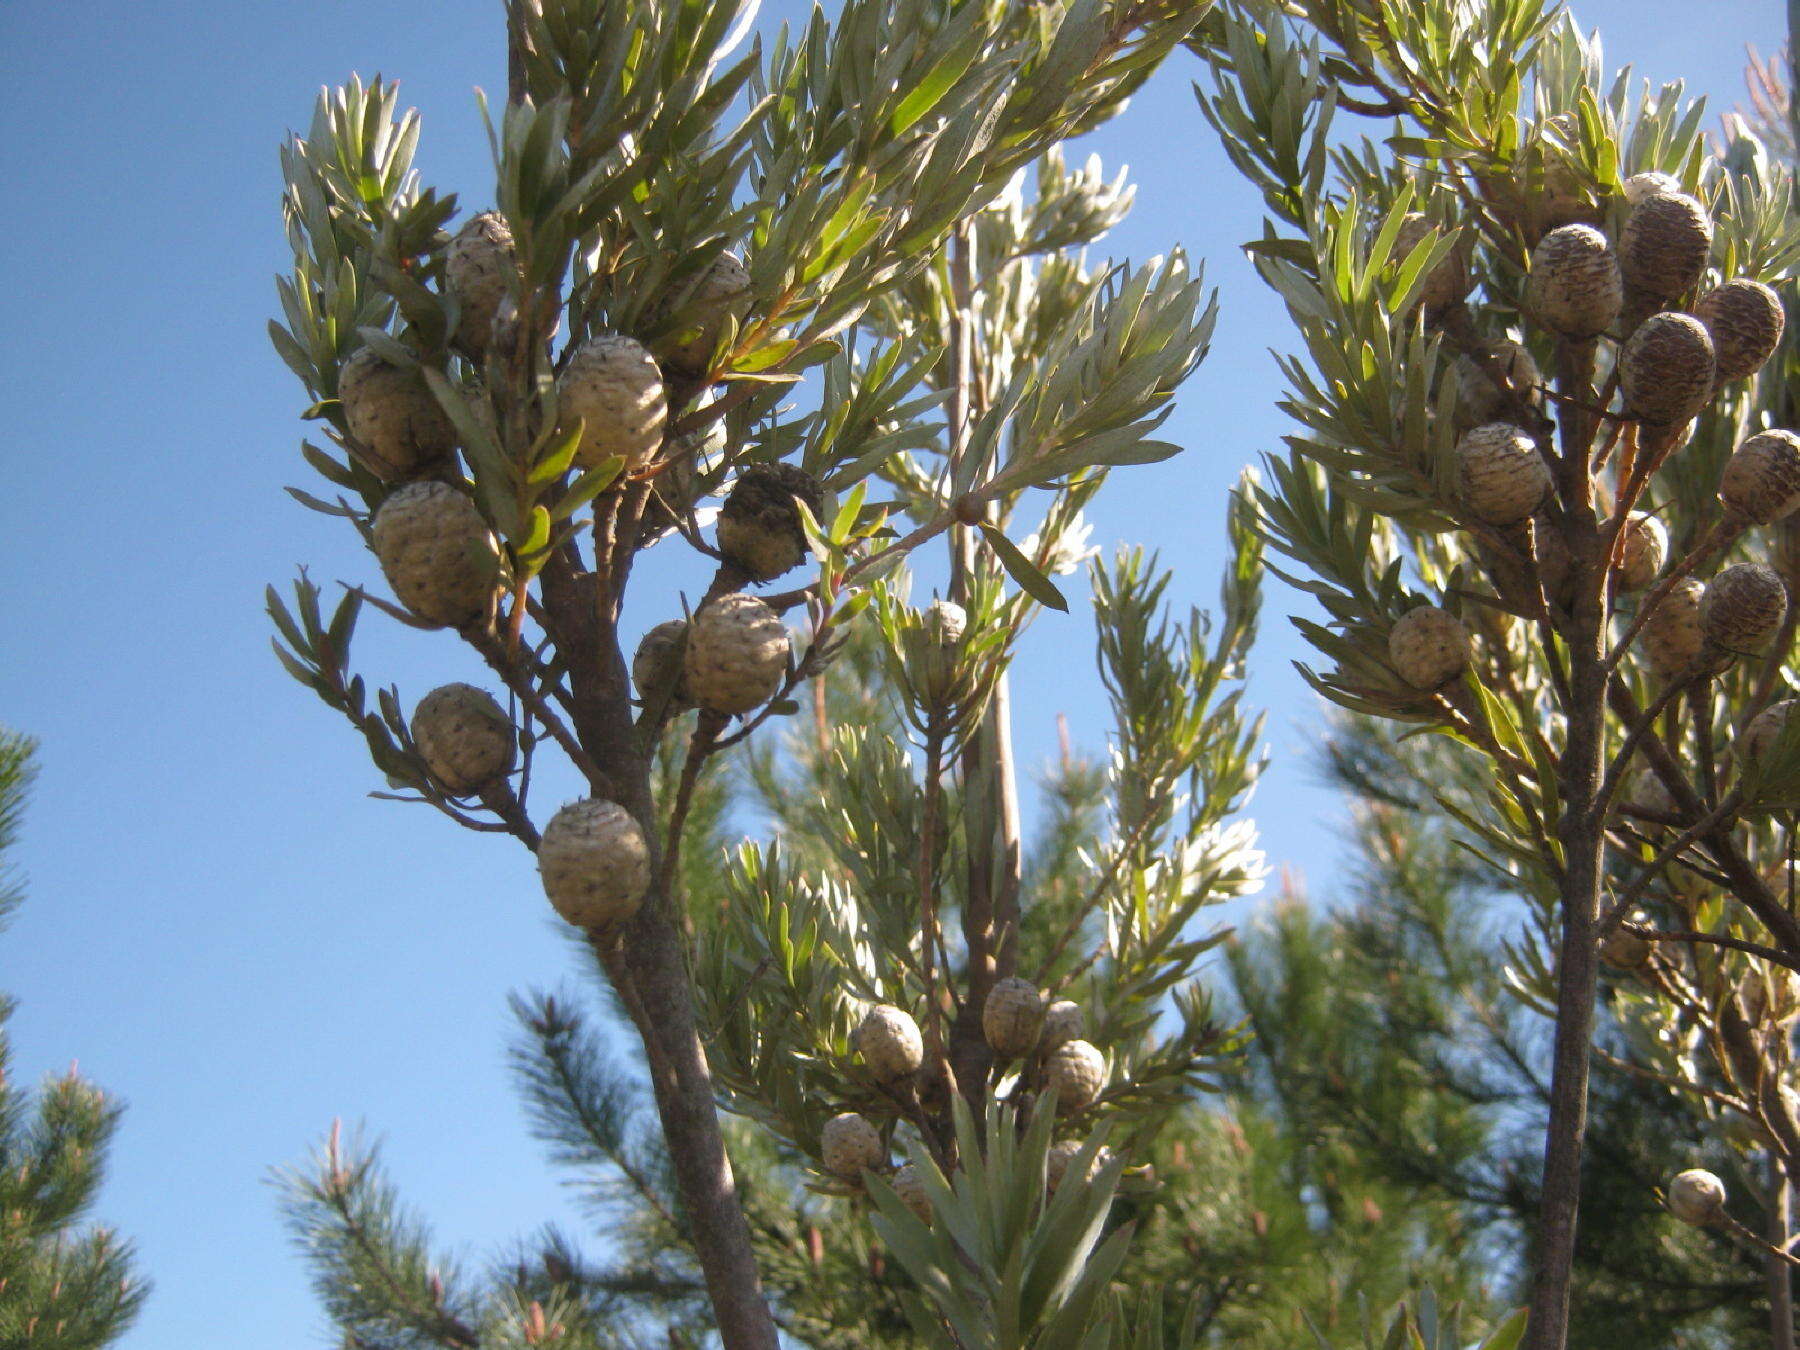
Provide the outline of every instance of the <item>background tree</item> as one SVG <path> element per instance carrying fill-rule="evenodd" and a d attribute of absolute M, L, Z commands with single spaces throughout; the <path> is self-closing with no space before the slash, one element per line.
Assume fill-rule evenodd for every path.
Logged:
<path fill-rule="evenodd" d="M 14 1004 L 0 995 L 0 1347 L 16 1350 L 89 1350 L 114 1343 L 129 1327 L 149 1287 L 133 1268 L 131 1249 L 108 1229 L 85 1221 L 102 1180 L 107 1148 L 122 1108 L 72 1071 L 52 1078 L 35 1094 L 19 1086 L 12 1076 L 6 1024 Z M 14 843 L 33 772 L 31 740 L 0 728 L 0 860 L 4 860 Z M 0 924 L 21 899 L 18 885 L 6 870 L 0 870 Z"/>

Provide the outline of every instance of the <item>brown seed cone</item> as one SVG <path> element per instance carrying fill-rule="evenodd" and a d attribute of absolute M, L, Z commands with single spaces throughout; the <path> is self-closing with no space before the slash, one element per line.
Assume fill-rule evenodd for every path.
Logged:
<path fill-rule="evenodd" d="M 796 501 L 803 502 L 816 519 L 823 507 L 823 489 L 815 477 L 790 464 L 755 464 L 742 470 L 720 509 L 717 526 L 718 550 L 745 574 L 758 582 L 773 580 L 800 564 L 809 553 Z"/>
<path fill-rule="evenodd" d="M 1633 512 L 1625 525 L 1619 565 L 1615 578 L 1615 588 L 1620 593 L 1629 593 L 1644 589 L 1653 581 L 1662 568 L 1666 556 L 1667 534 L 1659 519 L 1641 512 Z"/>
<path fill-rule="evenodd" d="M 1765 525 L 1791 515 L 1800 505 L 1800 436 L 1787 430 L 1773 429 L 1753 436 L 1742 442 L 1729 458 L 1722 476 L 1718 495 L 1731 511 L 1753 523 Z"/>
<path fill-rule="evenodd" d="M 915 1164 L 908 1163 L 898 1168 L 891 1181 L 891 1185 L 897 1196 L 917 1218 L 929 1225 L 933 1218 L 932 1206 L 923 1178 Z"/>
<path fill-rule="evenodd" d="M 1651 196 L 1681 192 L 1680 180 L 1669 174 L 1658 171 L 1646 171 L 1631 176 L 1623 182 L 1622 191 L 1629 204 L 1635 206 Z"/>
<path fill-rule="evenodd" d="M 1418 299 L 1428 313 L 1439 311 L 1467 296 L 1472 286 L 1465 249 L 1460 243 L 1423 278 Z M 1416 247 L 1436 230 L 1445 229 L 1424 214 L 1414 213 L 1404 218 L 1396 237 L 1390 260 L 1396 266 L 1405 260 Z"/>
<path fill-rule="evenodd" d="M 669 370 L 691 379 L 704 375 L 720 340 L 727 318 L 747 301 L 750 278 L 744 263 L 734 254 L 724 253 L 711 263 L 683 304 L 683 327 L 673 340 L 659 347 L 658 355 Z"/>
<path fill-rule="evenodd" d="M 998 1057 L 1009 1059 L 1027 1055 L 1037 1046 L 1045 1015 L 1045 1004 L 1038 988 L 1029 981 L 1016 976 L 998 980 L 990 991 L 984 1005 L 982 1022 L 985 1039 Z"/>
<path fill-rule="evenodd" d="M 498 553 L 493 537 L 472 501 L 447 483 L 425 480 L 401 487 L 385 499 L 373 517 L 372 543 L 386 578 L 400 602 L 423 621 L 442 627 L 463 627 L 484 615 L 494 593 L 498 576 Z"/>
<path fill-rule="evenodd" d="M 338 391 L 348 432 L 357 443 L 359 460 L 385 482 L 397 482 L 433 470 L 448 460 L 456 445 L 455 430 L 418 370 L 390 363 L 367 345 L 352 355 L 339 372 Z"/>
<path fill-rule="evenodd" d="M 614 454 L 623 458 L 628 468 L 651 460 L 661 446 L 667 422 L 667 400 L 661 373 L 647 349 L 629 337 L 608 333 L 588 339 L 577 348 L 558 379 L 559 416 L 566 430 L 582 419 L 585 428 L 574 461 L 583 468 L 596 467 Z"/>
<path fill-rule="evenodd" d="M 688 622 L 678 619 L 660 623 L 644 634 L 634 654 L 630 671 L 641 702 L 647 705 L 666 699 L 671 712 L 692 706 L 693 701 L 686 685 L 685 656 L 688 633 Z"/>
<path fill-rule="evenodd" d="M 890 1005 L 877 1005 L 867 1012 L 853 1035 L 853 1046 L 875 1077 L 881 1082 L 893 1082 L 917 1072 L 923 1062 L 923 1042 L 919 1028 L 909 1013 Z"/>
<path fill-rule="evenodd" d="M 1599 954 L 1602 961 L 1613 968 L 1626 971 L 1639 971 L 1649 964 L 1654 947 L 1652 941 L 1616 927 L 1601 943 Z M 1632 916 L 1632 922 L 1643 922 L 1643 915 Z"/>
<path fill-rule="evenodd" d="M 1619 361 L 1620 383 L 1627 412 L 1633 417 L 1658 426 L 1687 422 L 1706 405 L 1714 386 L 1715 363 L 1711 339 L 1704 325 L 1688 314 L 1665 312 L 1651 315 L 1632 334 L 1621 351 Z"/>
<path fill-rule="evenodd" d="M 1646 812 L 1655 817 L 1674 817 L 1678 811 L 1677 803 L 1660 777 L 1653 768 L 1646 766 L 1633 773 L 1627 797 L 1628 805 L 1638 811 Z"/>
<path fill-rule="evenodd" d="M 1689 672 L 1700 659 L 1705 645 L 1705 636 L 1700 617 L 1705 585 L 1696 578 L 1686 577 L 1678 581 L 1656 607 L 1640 632 L 1639 640 L 1654 672 L 1665 679 L 1671 679 Z"/>
<path fill-rule="evenodd" d="M 1079 1003 L 1066 999 L 1053 1001 L 1045 1011 L 1038 1049 L 1038 1053 L 1046 1055 L 1070 1041 L 1085 1038 L 1087 1029 L 1084 1011 Z"/>
<path fill-rule="evenodd" d="M 1785 314 L 1779 298 L 1771 288 L 1755 280 L 1740 278 L 1726 282 L 1706 293 L 1694 306 L 1693 313 L 1706 327 L 1714 342 L 1717 380 L 1721 383 L 1747 378 L 1761 368 L 1776 349 L 1784 330 Z"/>
<path fill-rule="evenodd" d="M 1548 232 L 1533 250 L 1526 294 L 1527 308 L 1546 326 L 1568 339 L 1587 339 L 1604 332 L 1617 318 L 1624 298 L 1618 265 L 1604 233 L 1586 224 L 1569 224 Z"/>
<path fill-rule="evenodd" d="M 789 635 L 778 614 L 760 600 L 740 592 L 723 595 L 702 606 L 690 626 L 684 658 L 688 692 L 700 706 L 722 714 L 743 714 L 768 701 L 779 689 L 786 674 L 790 650 Z"/>
<path fill-rule="evenodd" d="M 563 806 L 545 827 L 537 852 L 540 874 L 548 898 L 562 919 L 581 928 L 602 928 L 622 921 L 636 913 L 649 887 L 652 876 L 649 849 L 640 825 L 621 805 L 597 799 L 582 799 Z"/>
<path fill-rule="evenodd" d="M 1095 1046 L 1084 1040 L 1077 1039 L 1065 1043 L 1046 1059 L 1044 1069 L 1044 1091 L 1055 1099 L 1059 1113 L 1066 1114 L 1084 1109 L 1098 1097 L 1106 1079 L 1106 1067 L 1104 1058 Z"/>
<path fill-rule="evenodd" d="M 1504 419 L 1510 402 L 1480 364 L 1469 355 L 1458 357 L 1454 367 L 1457 395 L 1455 421 L 1460 433 L 1475 427 Z M 1511 339 L 1500 339 L 1485 345 L 1504 372 L 1510 386 L 1535 408 L 1539 402 L 1535 391 L 1543 382 L 1541 371 L 1527 348 Z"/>
<path fill-rule="evenodd" d="M 1681 192 L 1661 192 L 1646 196 L 1631 208 L 1622 231 L 1619 252 L 1619 268 L 1627 285 L 1665 302 L 1686 294 L 1699 280 L 1710 256 L 1713 228 L 1709 215 L 1697 200 Z"/>
<path fill-rule="evenodd" d="M 411 734 L 433 777 L 453 796 L 469 795 L 502 779 L 511 769 L 514 757 L 514 727 L 504 710 L 488 692 L 464 683 L 453 683 L 432 690 L 418 702 L 411 723 Z"/>
<path fill-rule="evenodd" d="M 820 1147 L 821 1160 L 825 1171 L 844 1180 L 858 1181 L 863 1172 L 880 1168 L 886 1161 L 887 1151 L 876 1128 L 865 1117 L 853 1112 L 844 1112 L 830 1118 L 822 1128 Z"/>
<path fill-rule="evenodd" d="M 1463 624 L 1446 610 L 1424 604 L 1409 611 L 1396 621 L 1389 635 L 1389 655 L 1395 669 L 1406 682 L 1421 690 L 1435 690 L 1459 676 L 1468 665 L 1472 656 L 1471 640 Z"/>
<path fill-rule="evenodd" d="M 473 357 L 479 357 L 493 344 L 495 320 L 512 286 L 517 284 L 518 266 L 514 238 L 503 215 L 490 211 L 472 217 L 453 239 L 447 251 L 445 265 L 446 287 L 459 303 L 460 311 L 455 338 L 456 346 Z"/>
<path fill-rule="evenodd" d="M 1741 767 L 1745 767 L 1764 758 L 1782 734 L 1795 709 L 1800 706 L 1800 700 L 1788 699 L 1771 704 L 1756 716 L 1745 729 L 1739 741 L 1737 751 Z"/>
<path fill-rule="evenodd" d="M 1507 422 L 1490 422 L 1472 429 L 1459 440 L 1455 448 L 1459 497 L 1477 518 L 1499 526 L 1515 525 L 1529 518 L 1543 504 L 1553 485 L 1551 473 L 1532 438 L 1519 428 Z"/>
<path fill-rule="evenodd" d="M 1667 1192 L 1668 1207 L 1678 1220 L 1692 1226 L 1705 1226 L 1723 1216 L 1725 1211 L 1726 1191 L 1722 1181 L 1713 1173 L 1700 1169 L 1691 1169 L 1678 1174 L 1669 1185 Z"/>
<path fill-rule="evenodd" d="M 1054 1143 L 1046 1153 L 1046 1186 L 1049 1193 L 1054 1194 L 1069 1174 L 1069 1170 L 1085 1145 L 1081 1142 L 1071 1140 Z M 1090 1181 L 1111 1159 L 1111 1151 L 1103 1146 L 1097 1151 L 1082 1175 L 1075 1179 L 1079 1182 Z"/>
<path fill-rule="evenodd" d="M 1772 569 L 1756 563 L 1738 563 L 1719 572 L 1708 585 L 1700 605 L 1700 622 L 1707 641 L 1721 651 L 1738 655 L 1755 654 L 1763 650 L 1780 627 L 1787 609 L 1786 588 Z"/>

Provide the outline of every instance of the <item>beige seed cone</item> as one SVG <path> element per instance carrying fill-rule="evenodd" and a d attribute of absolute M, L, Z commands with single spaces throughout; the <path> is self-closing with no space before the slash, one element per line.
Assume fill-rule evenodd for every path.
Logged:
<path fill-rule="evenodd" d="M 1651 196 L 1681 192 L 1681 182 L 1672 175 L 1658 171 L 1646 171 L 1628 177 L 1622 185 L 1623 195 L 1631 205 L 1635 206 Z"/>
<path fill-rule="evenodd" d="M 1626 285 L 1659 301 L 1670 301 L 1686 293 L 1699 281 L 1710 255 L 1713 229 L 1709 215 L 1696 199 L 1681 192 L 1657 192 L 1646 196 L 1630 209 L 1620 239 L 1619 266 Z"/>
<path fill-rule="evenodd" d="M 1654 945 L 1651 941 L 1616 927 L 1601 942 L 1599 956 L 1604 963 L 1618 970 L 1629 971 L 1641 970 L 1649 964 Z M 1631 921 L 1641 923 L 1645 917 L 1640 914 L 1631 916 Z"/>
<path fill-rule="evenodd" d="M 463 627 L 486 614 L 498 577 L 498 554 L 493 538 L 471 499 L 444 482 L 424 481 L 403 486 L 385 499 L 376 513 L 372 527 L 373 545 L 385 576 L 400 602 L 421 620 L 440 626 Z"/>
<path fill-rule="evenodd" d="M 1688 673 L 1701 657 L 1706 638 L 1701 622 L 1701 607 L 1706 585 L 1695 578 L 1687 577 L 1678 580 L 1656 607 L 1640 632 L 1639 640 L 1654 672 L 1665 679 Z"/>
<path fill-rule="evenodd" d="M 803 502 L 816 519 L 823 507 L 823 490 L 815 477 L 790 464 L 751 465 L 742 470 L 720 509 L 716 530 L 719 551 L 750 578 L 759 581 L 771 581 L 801 564 L 808 555 L 808 546 L 796 502 Z"/>
<path fill-rule="evenodd" d="M 1016 1058 L 1028 1054 L 1037 1046 L 1045 1015 L 1044 1001 L 1037 987 L 1029 981 L 1018 977 L 1009 977 L 996 982 L 988 994 L 983 1011 L 983 1031 L 990 1048 L 1001 1058 Z"/>
<path fill-rule="evenodd" d="M 756 598 L 740 592 L 723 595 L 704 605 L 691 622 L 684 662 L 688 689 L 695 701 L 707 709 L 724 714 L 743 714 L 768 701 L 778 691 L 785 676 L 790 650 L 789 634 L 774 610 Z"/>
<path fill-rule="evenodd" d="M 1615 586 L 1619 593 L 1629 593 L 1644 589 L 1656 578 L 1666 558 L 1667 542 L 1666 530 L 1657 518 L 1641 512 L 1633 512 L 1626 522 Z"/>
<path fill-rule="evenodd" d="M 1488 423 L 1503 420 L 1507 409 L 1507 400 L 1483 367 L 1467 354 L 1458 358 L 1454 366 L 1457 394 L 1456 425 L 1460 432 Z M 1510 385 L 1535 405 L 1537 401 L 1534 391 L 1543 381 L 1541 372 L 1529 350 L 1519 343 L 1507 338 L 1488 344 L 1488 350 L 1502 368 Z"/>
<path fill-rule="evenodd" d="M 472 794 L 502 779 L 511 769 L 514 757 L 514 727 L 501 705 L 484 690 L 465 683 L 452 683 L 432 690 L 419 701 L 412 718 L 411 734 L 432 775 L 453 796 Z"/>
<path fill-rule="evenodd" d="M 1046 1186 L 1049 1193 L 1054 1194 L 1068 1175 L 1072 1166 L 1084 1146 L 1082 1142 L 1070 1140 L 1055 1142 L 1048 1150 L 1046 1156 Z M 1097 1151 L 1082 1175 L 1076 1178 L 1078 1184 L 1091 1181 L 1111 1159 L 1110 1150 L 1103 1146 Z"/>
<path fill-rule="evenodd" d="M 967 627 L 967 614 L 960 605 L 941 599 L 933 602 L 920 617 L 916 626 L 909 625 L 904 632 L 903 645 L 909 676 L 915 689 L 928 700 L 934 702 L 949 698 L 956 683 L 958 651 Z"/>
<path fill-rule="evenodd" d="M 923 1062 L 923 1040 L 917 1024 L 907 1012 L 890 1005 L 877 1005 L 867 1012 L 853 1036 L 853 1046 L 879 1082 L 892 1082 L 916 1072 Z"/>
<path fill-rule="evenodd" d="M 1389 655 L 1395 669 L 1408 684 L 1423 690 L 1435 690 L 1460 675 L 1472 657 L 1471 639 L 1460 621 L 1446 611 L 1426 604 L 1407 612 L 1394 624 L 1389 637 Z"/>
<path fill-rule="evenodd" d="M 1461 300 L 1469 293 L 1472 285 L 1464 247 L 1460 243 L 1424 277 L 1418 299 L 1427 312 L 1435 312 Z M 1436 230 L 1443 230 L 1442 226 L 1422 214 L 1414 213 L 1404 219 L 1397 234 L 1391 256 L 1392 263 L 1397 266 L 1406 259 L 1415 248 Z"/>
<path fill-rule="evenodd" d="M 1046 1010 L 1037 1052 L 1046 1055 L 1070 1041 L 1085 1038 L 1087 1032 L 1085 1013 L 1080 1004 L 1066 999 L 1053 1001 Z"/>
<path fill-rule="evenodd" d="M 585 429 L 574 459 L 581 467 L 595 467 L 611 456 L 621 456 L 628 467 L 642 464 L 653 458 L 661 446 L 667 422 L 667 403 L 661 373 L 648 351 L 633 339 L 618 335 L 601 335 L 581 343 L 558 379 L 559 416 L 566 429 L 582 418 Z"/>
<path fill-rule="evenodd" d="M 460 312 L 455 339 L 458 348 L 477 358 L 493 344 L 496 317 L 518 275 L 517 255 L 513 236 L 504 216 L 491 210 L 472 217 L 454 237 L 446 253 L 445 274 L 447 288 L 459 303 Z"/>
<path fill-rule="evenodd" d="M 1620 384 L 1627 413 L 1638 419 L 1658 426 L 1687 422 L 1706 405 L 1714 386 L 1715 363 L 1711 339 L 1704 324 L 1688 314 L 1665 312 L 1651 315 L 1632 334 L 1621 350 L 1619 361 Z"/>
<path fill-rule="evenodd" d="M 1724 652 L 1740 655 L 1762 652 L 1781 625 L 1787 609 L 1786 590 L 1777 573 L 1762 564 L 1739 563 L 1720 571 L 1706 588 L 1700 606 L 1700 623 L 1708 643 Z"/>
<path fill-rule="evenodd" d="M 1618 265 L 1605 235 L 1588 224 L 1568 224 L 1548 232 L 1533 250 L 1527 288 L 1527 307 L 1543 324 L 1566 338 L 1581 339 L 1594 337 L 1606 330 L 1617 318 L 1624 298 Z"/>
<path fill-rule="evenodd" d="M 748 270 L 742 260 L 726 252 L 711 263 L 683 305 L 682 332 L 689 334 L 683 341 L 678 337 L 658 353 L 669 369 L 690 378 L 697 378 L 705 373 L 719 343 L 726 321 L 747 299 L 750 279 Z"/>
<path fill-rule="evenodd" d="M 1747 378 L 1761 368 L 1776 349 L 1784 330 L 1785 314 L 1779 298 L 1772 289 L 1758 281 L 1740 278 L 1728 281 L 1704 294 L 1692 309 L 1694 314 L 1706 327 L 1714 342 L 1717 380 L 1722 383 Z"/>
<path fill-rule="evenodd" d="M 1107 1071 L 1104 1059 L 1096 1047 L 1084 1040 L 1076 1039 L 1065 1043 L 1049 1055 L 1044 1065 L 1044 1090 L 1055 1099 L 1059 1113 L 1066 1114 L 1084 1109 L 1096 1099 L 1105 1083 Z"/>
<path fill-rule="evenodd" d="M 1789 516 L 1800 506 L 1800 436 L 1787 430 L 1775 429 L 1758 433 L 1741 443 L 1726 463 L 1718 495 L 1731 511 L 1749 522 L 1766 525 Z"/>
<path fill-rule="evenodd" d="M 932 1223 L 933 1213 L 931 1202 L 922 1176 L 915 1164 L 907 1163 L 898 1169 L 891 1180 L 891 1185 L 897 1196 L 918 1219 L 927 1224 Z"/>
<path fill-rule="evenodd" d="M 641 702 L 647 705 L 667 698 L 670 709 L 680 709 L 693 704 L 686 685 L 685 662 L 688 622 L 679 619 L 662 622 L 646 632 L 640 641 L 632 661 L 632 677 Z"/>
<path fill-rule="evenodd" d="M 878 1169 L 886 1160 L 886 1150 L 877 1129 L 859 1113 L 845 1112 L 834 1116 L 826 1122 L 822 1130 L 820 1149 L 823 1167 L 828 1173 L 848 1181 L 858 1181 L 864 1171 Z"/>
<path fill-rule="evenodd" d="M 1463 502 L 1477 518 L 1498 526 L 1515 525 L 1527 519 L 1542 505 L 1553 485 L 1551 473 L 1531 437 L 1518 427 L 1506 422 L 1490 422 L 1472 429 L 1459 440 L 1455 448 L 1458 491 Z"/>
<path fill-rule="evenodd" d="M 651 883 L 650 853 L 643 831 L 631 814 L 615 803 L 584 798 L 563 806 L 545 827 L 537 852 L 540 874 L 547 896 L 562 919 L 581 928 L 603 928 L 630 918 L 638 909 Z"/>
<path fill-rule="evenodd" d="M 1745 729 L 1738 743 L 1737 751 L 1741 769 L 1764 759 L 1779 739 L 1800 701 L 1789 699 L 1772 704 L 1757 715 Z"/>
<path fill-rule="evenodd" d="M 1658 817 L 1675 817 L 1678 813 L 1677 803 L 1655 770 L 1647 766 L 1637 770 L 1632 777 L 1627 799 L 1631 807 Z"/>
<path fill-rule="evenodd" d="M 350 436 L 359 444 L 361 461 L 384 482 L 397 482 L 440 466 L 456 447 L 454 428 L 418 370 L 388 363 L 367 345 L 352 355 L 339 372 L 338 391 Z"/>
<path fill-rule="evenodd" d="M 1691 1169 L 1678 1174 L 1671 1182 L 1667 1191 L 1668 1208 L 1679 1221 L 1692 1226 L 1705 1226 L 1723 1215 L 1726 1198 L 1726 1190 L 1721 1180 L 1711 1172 L 1700 1169 Z"/>

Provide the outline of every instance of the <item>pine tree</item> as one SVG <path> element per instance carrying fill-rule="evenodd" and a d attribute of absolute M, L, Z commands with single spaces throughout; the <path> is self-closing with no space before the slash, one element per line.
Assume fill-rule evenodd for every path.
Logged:
<path fill-rule="evenodd" d="M 35 1095 L 17 1084 L 12 1076 L 6 1023 L 15 1005 L 0 994 L 0 1346 L 10 1350 L 90 1350 L 115 1343 L 130 1326 L 148 1289 L 134 1269 L 131 1249 L 109 1229 L 84 1222 L 102 1181 L 106 1153 L 122 1108 L 73 1071 L 49 1079 Z M 0 861 L 11 851 L 34 770 L 32 741 L 15 733 L 0 730 Z M 0 871 L 0 924 L 19 901 L 21 892 L 5 871 Z"/>

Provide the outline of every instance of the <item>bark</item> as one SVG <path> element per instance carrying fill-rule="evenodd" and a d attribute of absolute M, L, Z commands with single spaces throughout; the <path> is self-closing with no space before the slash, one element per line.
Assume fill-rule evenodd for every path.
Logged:
<path fill-rule="evenodd" d="M 1770 1254 L 1765 1260 L 1770 1306 L 1771 1350 L 1795 1350 L 1792 1286 L 1792 1269 L 1788 1262 Z M 1768 1225 L 1765 1236 L 1771 1245 L 1785 1251 L 1790 1237 L 1792 1189 L 1786 1173 L 1777 1159 L 1771 1157 L 1769 1165 Z"/>

